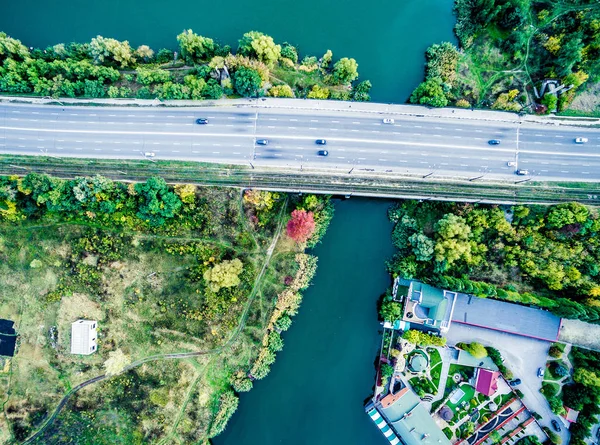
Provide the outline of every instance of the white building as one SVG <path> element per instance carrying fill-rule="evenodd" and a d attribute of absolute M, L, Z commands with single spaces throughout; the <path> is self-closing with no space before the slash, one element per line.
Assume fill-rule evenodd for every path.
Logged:
<path fill-rule="evenodd" d="M 74 354 L 89 355 L 95 352 L 97 348 L 97 331 L 96 333 L 97 323 L 95 320 L 78 320 L 72 323 L 71 340 L 71 353 Z"/>

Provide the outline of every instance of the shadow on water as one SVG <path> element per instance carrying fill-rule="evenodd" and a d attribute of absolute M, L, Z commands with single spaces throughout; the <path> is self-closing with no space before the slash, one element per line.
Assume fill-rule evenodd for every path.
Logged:
<path fill-rule="evenodd" d="M 386 272 L 384 263 L 393 253 L 390 235 L 392 227 L 386 216 L 391 201 L 353 198 L 337 202 L 335 217 L 323 241 L 313 252 L 319 257 L 318 270 L 312 285 L 305 293 L 300 312 L 295 318 L 292 327 L 283 336 L 285 345 L 270 373 L 264 380 L 256 382 L 253 391 L 241 396 L 240 406 L 223 434 L 213 440 L 216 445 L 265 445 L 368 444 L 385 444 L 386 440 L 364 412 L 364 400 L 372 392 L 375 374 L 373 361 L 379 347 L 381 328 L 377 321 L 376 306 L 378 298 L 392 282 Z"/>

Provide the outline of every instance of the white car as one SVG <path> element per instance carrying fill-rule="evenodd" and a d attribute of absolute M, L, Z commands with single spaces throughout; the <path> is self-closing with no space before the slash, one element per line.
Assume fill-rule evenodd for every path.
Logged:
<path fill-rule="evenodd" d="M 587 138 L 579 137 L 575 139 L 575 143 L 580 144 L 582 144 L 588 142 L 588 140 Z"/>
<path fill-rule="evenodd" d="M 151 158 L 155 157 L 155 153 L 153 152 L 144 152 L 144 156 L 147 158 Z"/>
<path fill-rule="evenodd" d="M 395 120 L 391 118 L 385 118 L 384 120 L 383 118 L 383 123 L 386 124 L 394 124 L 395 122 Z"/>

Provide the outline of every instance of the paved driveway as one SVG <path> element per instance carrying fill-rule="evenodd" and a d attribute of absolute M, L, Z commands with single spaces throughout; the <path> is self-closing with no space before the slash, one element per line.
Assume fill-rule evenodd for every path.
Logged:
<path fill-rule="evenodd" d="M 529 410 L 537 413 L 542 416 L 541 425 L 551 427 L 550 423 L 552 419 L 557 419 L 563 427 L 561 434 L 564 444 L 568 443 L 568 434 L 565 421 L 552 413 L 546 400 L 539 391 L 542 381 L 537 375 L 538 368 L 544 367 L 547 359 L 547 353 L 550 343 L 543 341 L 495 331 L 486 329 L 453 323 L 447 335 L 448 345 L 453 345 L 459 342 L 471 342 L 476 341 L 488 346 L 492 346 L 499 350 L 505 359 L 505 365 L 513 371 L 514 375 L 522 380 L 522 384 L 517 387 L 524 393 L 523 401 Z"/>

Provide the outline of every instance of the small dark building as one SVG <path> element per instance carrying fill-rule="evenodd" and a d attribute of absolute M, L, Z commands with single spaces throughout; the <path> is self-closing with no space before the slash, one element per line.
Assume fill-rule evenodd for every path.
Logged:
<path fill-rule="evenodd" d="M 4 356 L 13 357 L 15 352 L 17 336 L 16 332 L 14 328 L 14 322 L 10 320 L 0 319 L 0 356 Z"/>

